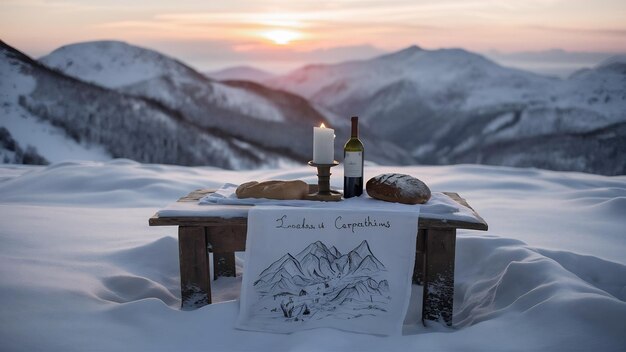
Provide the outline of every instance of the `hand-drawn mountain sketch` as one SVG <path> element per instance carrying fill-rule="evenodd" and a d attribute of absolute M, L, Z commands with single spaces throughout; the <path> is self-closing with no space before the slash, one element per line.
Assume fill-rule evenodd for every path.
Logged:
<path fill-rule="evenodd" d="M 341 254 L 339 250 L 333 246 L 329 248 L 320 241 L 313 242 L 296 255 L 286 254 L 262 271 L 253 285 L 260 298 L 256 306 L 258 314 L 268 317 L 288 321 L 303 321 L 328 317 L 351 319 L 363 316 L 373 316 L 387 311 L 386 307 L 391 300 L 385 267 L 372 252 L 367 241 L 363 240 L 356 248 L 345 254 Z"/>

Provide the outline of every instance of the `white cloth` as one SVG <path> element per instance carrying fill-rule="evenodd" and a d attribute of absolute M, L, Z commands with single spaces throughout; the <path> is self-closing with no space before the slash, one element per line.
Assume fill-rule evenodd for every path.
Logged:
<path fill-rule="evenodd" d="M 232 205 L 272 205 L 295 206 L 310 206 L 312 202 L 307 200 L 277 200 L 262 198 L 245 198 L 239 199 L 235 192 L 238 186 L 237 184 L 226 183 L 215 192 L 207 195 L 203 197 L 199 200 L 199 204 L 204 205 L 209 204 Z"/>
<path fill-rule="evenodd" d="M 245 266 L 241 291 L 240 312 L 236 326 L 241 329 L 283 333 L 321 327 L 327 327 L 356 332 L 386 335 L 400 335 L 409 302 L 415 252 L 419 207 L 412 207 L 410 211 L 371 209 L 352 210 L 335 206 L 339 203 L 326 203 L 324 208 L 253 206 L 248 213 L 248 229 Z"/>
<path fill-rule="evenodd" d="M 172 204 L 158 212 L 159 216 L 183 217 L 188 216 L 221 216 L 226 218 L 231 217 L 245 217 L 249 208 L 243 207 L 215 207 L 215 205 L 241 206 L 252 205 L 269 205 L 318 208 L 328 208 L 331 203 L 334 208 L 351 209 L 367 209 L 413 211 L 418 207 L 422 217 L 433 219 L 457 220 L 471 222 L 480 222 L 469 208 L 462 206 L 443 193 L 433 192 L 431 198 L 427 203 L 419 205 L 409 205 L 382 201 L 371 198 L 365 193 L 361 196 L 342 200 L 338 202 L 325 202 L 302 200 L 280 200 L 249 198 L 238 199 L 235 192 L 238 185 L 227 183 L 215 192 L 200 199 L 198 203 L 180 202 Z"/>

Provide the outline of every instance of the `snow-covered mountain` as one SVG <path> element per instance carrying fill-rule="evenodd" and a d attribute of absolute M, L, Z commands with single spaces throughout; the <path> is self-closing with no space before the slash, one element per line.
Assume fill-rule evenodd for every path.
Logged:
<path fill-rule="evenodd" d="M 35 92 L 38 84 L 33 72 L 40 69 L 36 63 L 0 41 L 0 163 L 9 163 L 43 164 L 68 159 L 106 160 L 111 157 L 109 153 L 96 145 L 90 145 L 68 137 L 63 128 L 48 120 L 42 119 L 30 111 L 22 102 L 25 102 L 24 97 L 28 96 Z M 55 76 L 50 71 L 50 76 Z"/>
<path fill-rule="evenodd" d="M 206 72 L 205 75 L 213 79 L 218 80 L 241 80 L 250 81 L 254 82 L 261 83 L 266 80 L 272 79 L 275 75 L 269 72 L 256 68 L 249 66 L 235 66 L 216 71 Z"/>
<path fill-rule="evenodd" d="M 544 77 L 527 72 L 500 66 L 481 56 L 459 49 L 423 50 L 415 45 L 398 52 L 363 61 L 353 61 L 331 65 L 310 65 L 265 82 L 270 86 L 295 92 L 339 115 L 360 115 L 370 128 L 409 150 L 418 161 L 425 163 L 481 163 L 518 166 L 533 166 L 561 170 L 572 170 L 611 174 L 626 174 L 626 76 L 623 59 L 615 58 L 594 68 L 577 73 L 567 80 Z"/>
<path fill-rule="evenodd" d="M 39 59 L 45 65 L 56 69 L 70 76 L 109 88 L 115 88 L 164 75 L 180 77 L 190 79 L 199 74 L 192 69 L 177 60 L 154 51 L 135 46 L 119 41 L 94 41 L 72 44 L 60 47 L 49 54 Z"/>
<path fill-rule="evenodd" d="M 264 85 L 247 80 L 214 81 L 177 60 L 154 51 L 120 42 L 107 41 L 81 43 L 62 47 L 41 59 L 52 71 L 3 43 L 1 70 L 0 160 L 4 162 L 43 162 L 67 159 L 105 160 L 112 157 L 128 157 L 139 161 L 244 168 L 302 163 L 312 156 L 311 127 L 323 122 L 336 129 L 335 157 L 340 160 L 342 143 L 349 135 L 348 116 L 359 115 L 364 123 L 360 131 L 365 144 L 367 159 L 380 164 L 409 164 L 480 163 L 592 172 L 612 175 L 626 173 L 626 61 L 624 57 L 611 58 L 596 67 L 579 71 L 566 80 L 550 78 L 500 66 L 478 55 L 459 49 L 425 50 L 415 46 L 373 59 L 329 65 L 310 65 L 284 76 L 271 78 Z M 137 138 L 140 128 L 151 130 L 145 137 Z M 133 142 L 122 141 L 126 132 Z M 131 134 L 125 124 L 134 125 Z"/>
<path fill-rule="evenodd" d="M 68 75 L 135 96 L 150 99 L 177 113 L 182 119 L 196 127 L 216 134 L 229 136 L 284 156 L 292 160 L 303 162 L 309 160 L 312 154 L 312 127 L 324 123 L 329 126 L 328 119 L 301 97 L 284 91 L 271 89 L 256 83 L 247 81 L 216 81 L 206 77 L 183 63 L 154 51 L 120 42 L 107 41 L 80 43 L 63 47 L 42 58 L 41 62 Z M 366 135 L 373 147 L 368 155 L 370 160 L 384 164 L 412 162 L 408 153 L 389 142 Z M 337 135 L 346 140 L 349 133 L 345 127 L 338 126 Z M 336 152 L 338 156 L 342 147 L 341 143 L 336 143 Z"/>
<path fill-rule="evenodd" d="M 527 98 L 528 88 L 543 88 L 550 79 L 523 72 L 502 67 L 480 56 L 460 49 L 424 50 L 415 45 L 398 52 L 381 56 L 370 60 L 354 61 L 331 65 L 309 65 L 285 75 L 268 81 L 270 85 L 298 93 L 322 105 L 342 114 L 359 114 L 368 120 L 377 118 L 372 114 L 368 114 L 369 110 L 378 108 L 379 113 L 405 104 L 407 100 L 415 100 L 422 97 L 436 100 L 431 103 L 434 107 L 471 107 L 509 99 L 517 101 L 521 98 Z"/>
<path fill-rule="evenodd" d="M 70 159 L 105 160 L 114 157 L 127 157 L 138 161 L 190 165 L 210 165 L 228 168 L 250 168 L 269 165 L 276 165 L 291 160 L 269 149 L 218 130 L 200 129 L 177 112 L 153 100 L 134 96 L 81 81 L 50 69 L 0 41 L 0 112 L 0 141 L 2 161 L 15 163 L 26 162 L 44 163 Z"/>

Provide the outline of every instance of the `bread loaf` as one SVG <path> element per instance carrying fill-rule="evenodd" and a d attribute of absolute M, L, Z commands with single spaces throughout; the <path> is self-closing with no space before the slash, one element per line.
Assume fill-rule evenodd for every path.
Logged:
<path fill-rule="evenodd" d="M 382 174 L 372 178 L 366 183 L 366 190 L 370 197 L 386 201 L 408 204 L 422 204 L 427 202 L 431 196 L 431 191 L 425 183 L 418 179 L 409 175 L 393 173 L 388 174 Z"/>
<path fill-rule="evenodd" d="M 308 184 L 300 180 L 288 181 L 281 181 L 276 180 L 272 181 L 259 182 L 255 181 L 249 182 L 240 185 L 236 191 L 237 198 L 261 198 L 281 200 L 286 200 L 303 199 L 309 190 Z"/>

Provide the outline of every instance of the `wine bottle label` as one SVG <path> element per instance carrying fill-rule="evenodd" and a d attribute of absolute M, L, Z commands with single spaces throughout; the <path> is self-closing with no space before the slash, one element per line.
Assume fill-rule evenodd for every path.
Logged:
<path fill-rule="evenodd" d="M 363 164 L 362 160 L 363 158 L 363 152 L 346 152 L 344 159 L 344 177 L 363 177 L 363 172 L 362 168 Z"/>

